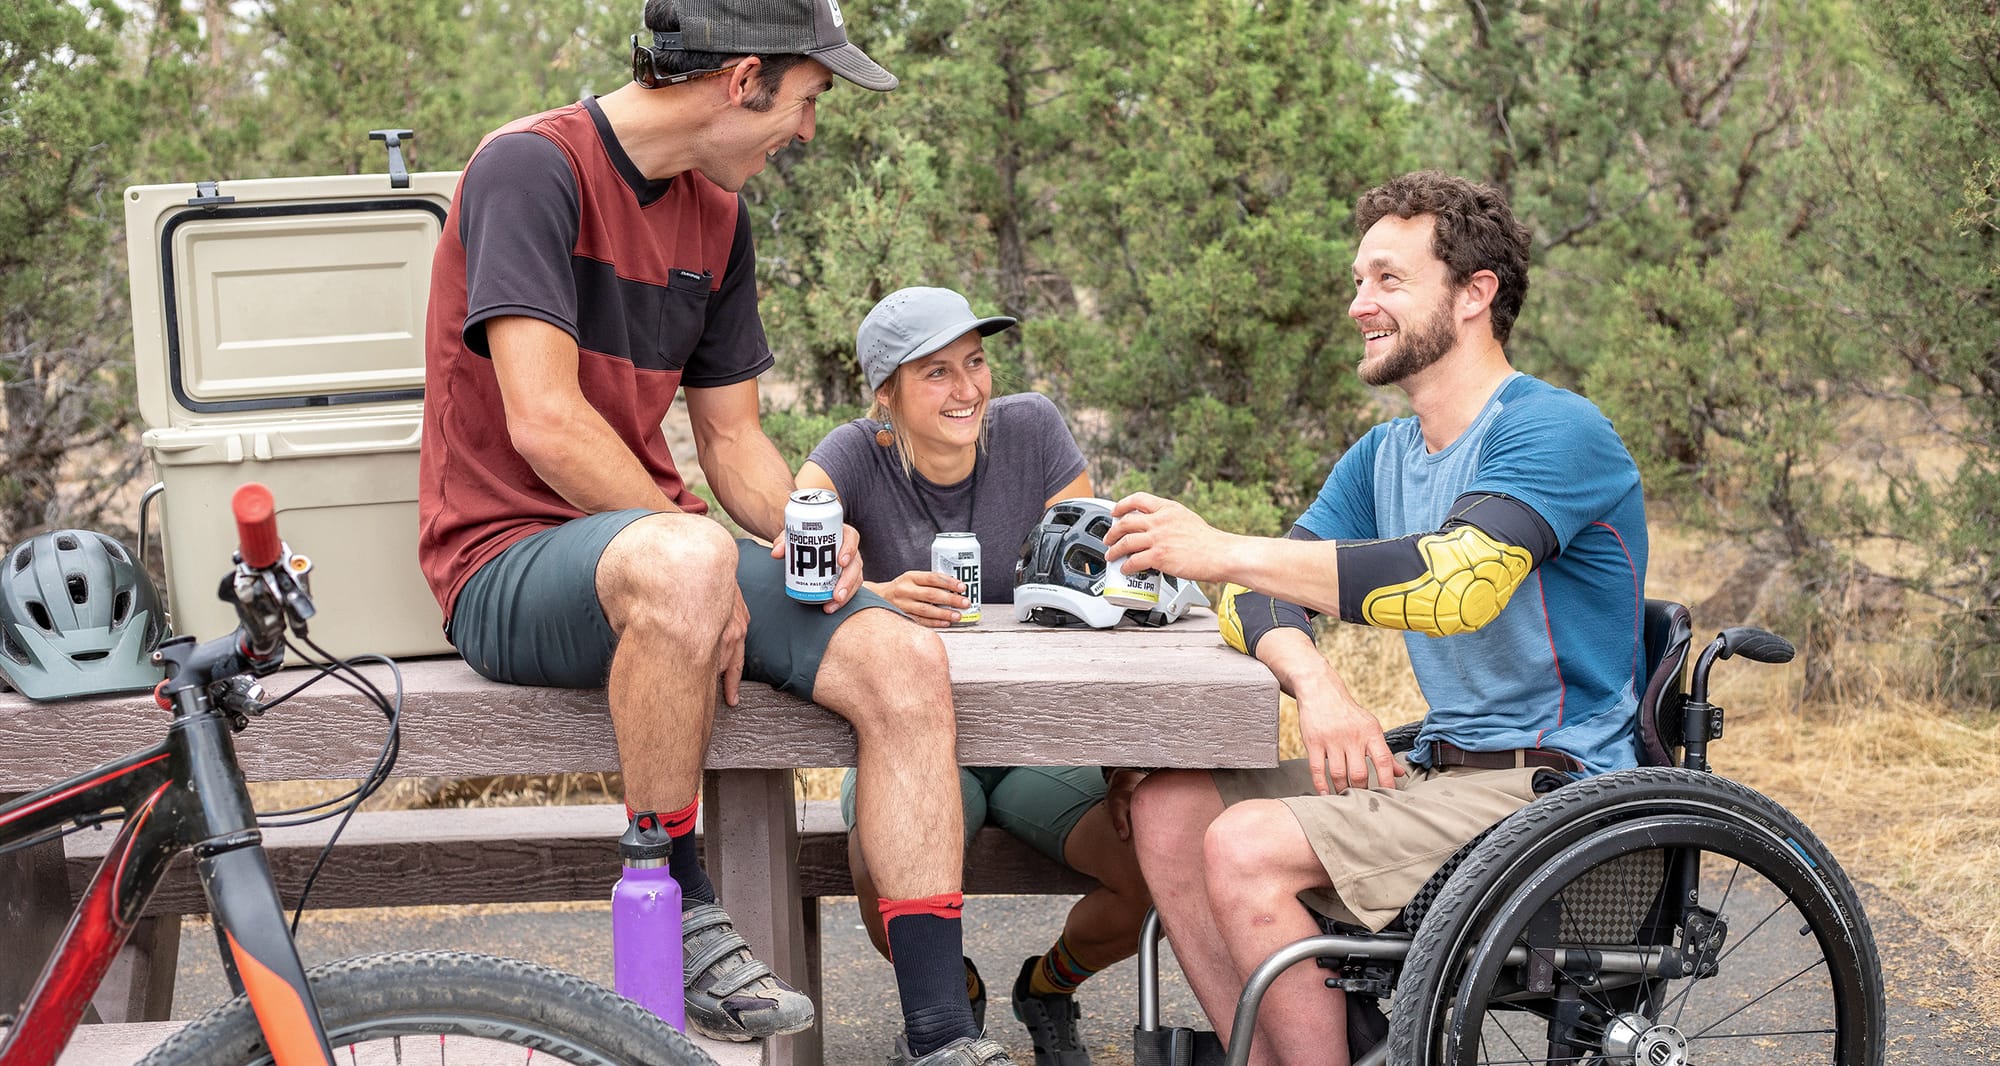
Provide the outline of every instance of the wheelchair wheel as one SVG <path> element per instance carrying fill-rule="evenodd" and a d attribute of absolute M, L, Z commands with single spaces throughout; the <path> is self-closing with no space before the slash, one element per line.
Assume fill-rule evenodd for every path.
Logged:
<path fill-rule="evenodd" d="M 1766 797 L 1724 778 L 1675 768 L 1647 768 L 1609 774 L 1562 788 L 1513 816 L 1472 853 L 1444 888 L 1416 935 L 1395 995 L 1389 1060 L 1399 1063 L 1593 1062 L 1651 1064 L 1880 1063 L 1883 1053 L 1885 1012 L 1878 957 L 1856 895 L 1830 854 L 1794 816 Z"/>

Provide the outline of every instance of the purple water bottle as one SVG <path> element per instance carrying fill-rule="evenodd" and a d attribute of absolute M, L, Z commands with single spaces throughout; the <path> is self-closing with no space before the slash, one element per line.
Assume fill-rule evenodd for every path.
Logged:
<path fill-rule="evenodd" d="M 635 813 L 619 844 L 624 872 L 614 888 L 612 904 L 615 991 L 649 1009 L 677 1030 L 686 1031 L 680 887 L 671 874 L 668 866 L 672 843 L 656 813 Z"/>

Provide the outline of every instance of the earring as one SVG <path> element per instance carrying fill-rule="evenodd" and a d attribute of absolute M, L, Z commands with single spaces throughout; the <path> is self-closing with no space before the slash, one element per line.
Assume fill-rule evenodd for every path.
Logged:
<path fill-rule="evenodd" d="M 886 448 L 891 446 L 895 442 L 891 423 L 885 420 L 875 434 L 875 440 L 878 446 Z"/>

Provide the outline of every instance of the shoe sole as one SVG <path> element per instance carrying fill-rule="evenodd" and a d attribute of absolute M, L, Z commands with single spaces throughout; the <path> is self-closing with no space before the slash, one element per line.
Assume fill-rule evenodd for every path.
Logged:
<path fill-rule="evenodd" d="M 801 1022 L 765 1033 L 755 1033 L 733 1023 L 726 1027 L 716 1026 L 699 1017 L 691 1008 L 687 1015 L 688 1026 L 704 1036 L 712 1039 L 736 1043 L 744 1043 L 778 1036 L 791 1035 L 809 1030 L 815 1023 L 817 1014 L 810 1015 Z"/>

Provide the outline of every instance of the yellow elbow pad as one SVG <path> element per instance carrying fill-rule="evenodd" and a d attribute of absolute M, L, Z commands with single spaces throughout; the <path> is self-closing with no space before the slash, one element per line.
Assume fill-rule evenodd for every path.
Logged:
<path fill-rule="evenodd" d="M 1417 547 L 1426 565 L 1425 573 L 1413 580 L 1369 591 L 1362 604 L 1363 619 L 1370 625 L 1421 632 L 1431 636 L 1446 636 L 1478 629 L 1495 619 L 1533 567 L 1533 557 L 1527 549 L 1499 542 L 1474 525 L 1461 525 L 1446 532 L 1418 538 Z"/>
<path fill-rule="evenodd" d="M 1223 587 L 1217 608 L 1219 630 L 1226 643 L 1239 652 L 1249 653 L 1237 604 L 1238 595 L 1251 591 L 1245 586 L 1229 582 Z"/>

